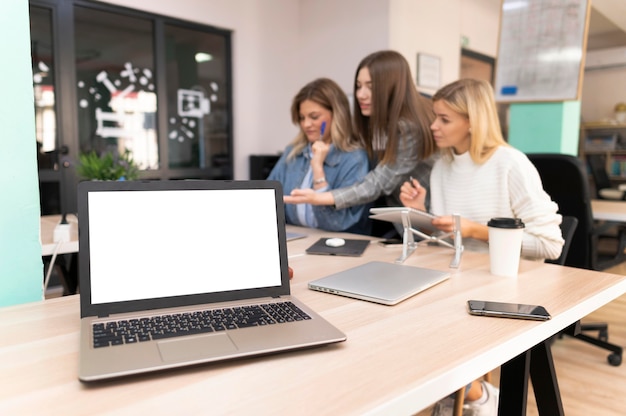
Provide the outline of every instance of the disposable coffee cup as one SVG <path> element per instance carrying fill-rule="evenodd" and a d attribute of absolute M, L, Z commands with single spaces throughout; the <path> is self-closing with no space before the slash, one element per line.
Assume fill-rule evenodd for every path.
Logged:
<path fill-rule="evenodd" d="M 521 252 L 521 248 L 523 236 L 523 230 L 525 226 L 521 219 L 513 218 L 493 218 L 487 223 L 489 234 L 489 246 L 490 268 L 491 273 L 498 276 L 509 277 L 517 277 Z"/>

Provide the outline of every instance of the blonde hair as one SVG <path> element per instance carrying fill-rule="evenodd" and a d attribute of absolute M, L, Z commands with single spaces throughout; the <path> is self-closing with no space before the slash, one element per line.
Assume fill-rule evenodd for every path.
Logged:
<path fill-rule="evenodd" d="M 346 95 L 335 82 L 327 78 L 319 78 L 305 85 L 296 95 L 292 100 L 291 111 L 292 122 L 296 125 L 300 126 L 300 106 L 304 101 L 309 100 L 314 102 L 332 112 L 332 120 L 329 127 L 331 142 L 336 149 L 343 151 L 350 151 L 363 147 L 353 133 L 350 116 L 350 106 Z M 291 143 L 293 147 L 291 151 L 287 156 L 287 160 L 291 160 L 298 154 L 309 144 L 308 139 L 300 127 L 298 134 Z"/>
<path fill-rule="evenodd" d="M 433 102 L 442 101 L 454 111 L 468 118 L 471 132 L 470 146 L 469 153 L 474 162 L 481 164 L 488 160 L 499 146 L 508 146 L 502 135 L 493 90 L 490 84 L 486 81 L 474 79 L 461 79 L 443 87 L 432 97 Z M 446 148 L 441 150 L 450 157 L 452 156 L 452 148 Z"/>

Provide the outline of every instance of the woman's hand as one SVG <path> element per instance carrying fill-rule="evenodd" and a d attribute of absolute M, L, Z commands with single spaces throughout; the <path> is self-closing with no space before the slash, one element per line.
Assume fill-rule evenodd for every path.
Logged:
<path fill-rule="evenodd" d="M 310 163 L 312 169 L 313 179 L 313 189 L 319 189 L 329 187 L 325 177 L 324 162 L 330 150 L 330 145 L 320 140 L 319 140 L 315 142 L 311 145 L 312 153 L 312 157 Z"/>
<path fill-rule="evenodd" d="M 330 150 L 330 144 L 319 140 L 314 142 L 311 147 L 312 151 L 312 155 L 311 164 L 313 167 L 317 166 L 322 167 L 325 160 Z"/>
<path fill-rule="evenodd" d="M 400 193 L 399 197 L 404 206 L 421 210 L 425 210 L 425 200 L 427 193 L 426 189 L 421 186 L 418 180 L 412 178 L 410 181 L 404 182 L 400 189 Z"/>
<path fill-rule="evenodd" d="M 290 195 L 286 195 L 283 197 L 284 203 L 291 204 L 299 204 L 304 203 L 314 205 L 334 205 L 335 201 L 333 195 L 329 192 L 316 192 L 312 189 L 293 189 Z"/>
<path fill-rule="evenodd" d="M 488 240 L 488 230 L 487 226 L 470 220 L 461 216 L 461 234 L 463 238 L 471 238 L 486 241 Z M 454 219 L 452 215 L 436 217 L 431 223 L 440 230 L 447 233 L 454 231 Z"/>

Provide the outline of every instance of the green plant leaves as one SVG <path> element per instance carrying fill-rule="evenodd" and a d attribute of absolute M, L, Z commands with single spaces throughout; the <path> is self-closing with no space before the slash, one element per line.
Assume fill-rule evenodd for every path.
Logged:
<path fill-rule="evenodd" d="M 97 180 L 134 180 L 138 178 L 139 174 L 139 169 L 133 159 L 130 151 L 125 149 L 125 152 L 116 156 L 111 151 L 98 155 L 94 150 L 88 153 L 84 153 L 79 156 L 79 163 L 77 166 L 77 174 L 84 179 Z"/>

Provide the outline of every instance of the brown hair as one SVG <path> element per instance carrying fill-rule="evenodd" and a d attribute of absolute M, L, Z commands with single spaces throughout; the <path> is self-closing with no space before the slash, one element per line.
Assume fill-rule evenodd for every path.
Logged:
<path fill-rule="evenodd" d="M 436 149 L 430 128 L 433 118 L 432 103 L 424 97 L 419 94 L 413 81 L 408 63 L 402 55 L 395 51 L 387 50 L 373 53 L 365 57 L 358 65 L 355 76 L 355 82 L 354 103 L 358 102 L 356 95 L 356 82 L 359 72 L 363 68 L 368 68 L 372 83 L 372 92 L 371 113 L 369 117 L 362 115 L 356 108 L 353 116 L 355 128 L 364 143 L 370 157 L 385 165 L 396 161 L 399 136 L 398 128 L 401 121 L 407 123 L 412 128 L 417 130 L 420 136 L 417 158 L 424 159 L 428 158 Z"/>
<path fill-rule="evenodd" d="M 333 81 L 327 78 L 319 78 L 305 85 L 296 95 L 292 100 L 291 111 L 291 117 L 294 124 L 299 126 L 300 118 L 300 104 L 306 100 L 310 100 L 332 112 L 332 119 L 329 129 L 332 144 L 339 150 L 344 151 L 350 151 L 362 147 L 361 144 L 354 135 L 350 119 L 350 106 L 346 95 L 338 85 Z M 293 148 L 286 159 L 290 160 L 307 146 L 308 142 L 307 138 L 301 128 L 292 142 Z"/>
<path fill-rule="evenodd" d="M 455 112 L 467 118 L 471 129 L 470 150 L 470 157 L 477 163 L 484 163 L 499 146 L 508 146 L 502 135 L 493 90 L 490 84 L 486 81 L 474 79 L 462 79 L 442 87 L 433 97 L 433 102 L 441 100 Z M 447 148 L 442 151 L 451 156 L 452 148 Z"/>

